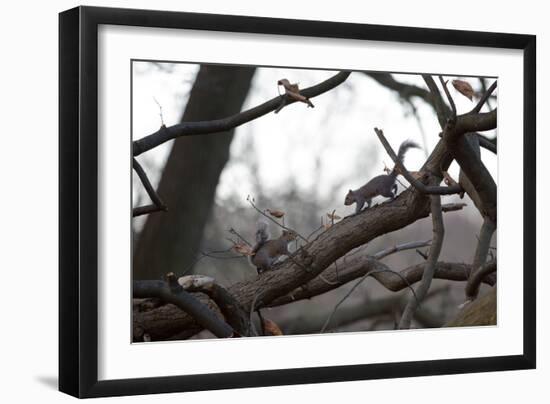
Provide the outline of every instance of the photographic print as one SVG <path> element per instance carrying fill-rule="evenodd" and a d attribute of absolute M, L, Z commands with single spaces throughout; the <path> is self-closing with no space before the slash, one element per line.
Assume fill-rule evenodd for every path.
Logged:
<path fill-rule="evenodd" d="M 497 324 L 496 287 L 497 77 L 472 77 L 454 72 L 403 74 L 396 72 L 350 71 L 135 60 L 131 64 L 131 108 L 133 153 L 132 208 L 133 342 L 175 341 L 215 338 L 279 336 L 471 326 L 493 326 Z"/>

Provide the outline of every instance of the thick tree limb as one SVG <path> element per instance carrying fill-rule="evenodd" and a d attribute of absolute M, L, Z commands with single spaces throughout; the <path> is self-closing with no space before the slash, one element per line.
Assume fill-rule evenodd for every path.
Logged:
<path fill-rule="evenodd" d="M 167 303 L 171 303 L 187 313 L 190 316 L 201 326 L 207 329 L 219 338 L 228 338 L 234 336 L 234 331 L 230 326 L 215 316 L 213 312 L 197 300 L 193 295 L 181 288 L 176 288 L 169 286 L 168 282 L 160 281 L 134 281 L 133 288 L 133 298 L 157 298 Z"/>
<path fill-rule="evenodd" d="M 241 336 L 253 336 L 252 329 L 248 314 L 242 307 L 238 301 L 223 287 L 216 283 L 214 279 L 206 276 L 196 275 L 188 275 L 178 279 L 178 283 L 188 292 L 201 292 L 207 295 L 214 301 L 221 311 L 228 324 Z"/>
<path fill-rule="evenodd" d="M 206 121 L 192 122 L 184 122 L 168 127 L 163 126 L 156 132 L 133 142 L 133 156 L 135 157 L 168 141 L 182 136 L 207 134 L 225 131 L 229 130 L 258 118 L 271 112 L 277 110 L 281 103 L 281 97 L 287 97 L 285 105 L 289 105 L 297 101 L 287 96 L 283 95 L 272 99 L 258 106 L 226 118 Z M 341 84 L 348 78 L 351 73 L 343 71 L 324 81 L 318 84 L 300 91 L 301 95 L 307 98 L 313 98 L 330 90 Z"/>
<path fill-rule="evenodd" d="M 481 160 L 479 150 L 474 149 L 470 138 L 464 135 L 469 132 L 475 132 L 480 125 L 477 123 L 491 121 L 492 126 L 487 128 L 493 129 L 496 128 L 496 109 L 487 114 L 467 115 L 458 116 L 455 125 L 447 125 L 444 131 L 443 138 L 448 150 L 460 166 L 462 170 L 474 189 L 479 201 L 476 205 L 481 212 L 483 216 L 488 216 L 492 221 L 496 223 L 497 215 L 497 187 L 491 175 L 486 167 Z"/>
<path fill-rule="evenodd" d="M 437 195 L 431 195 L 431 210 L 433 229 L 433 236 L 429 254 L 423 274 L 421 282 L 416 292 L 417 295 L 414 299 L 410 298 L 401 318 L 399 325 L 399 329 L 406 329 L 410 328 L 411 322 L 415 312 L 419 304 L 427 294 L 432 282 L 443 243 L 444 235 L 444 230 L 443 219 L 441 209 L 441 197 Z"/>
<path fill-rule="evenodd" d="M 480 146 L 490 151 L 495 154 L 497 154 L 497 140 L 496 138 L 492 139 L 489 139 L 485 137 L 478 133 L 476 134 L 478 137 Z"/>

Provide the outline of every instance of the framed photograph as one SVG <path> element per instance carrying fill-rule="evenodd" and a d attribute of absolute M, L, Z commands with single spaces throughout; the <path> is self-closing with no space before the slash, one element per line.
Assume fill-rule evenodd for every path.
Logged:
<path fill-rule="evenodd" d="M 59 390 L 79 398 L 523 369 L 535 368 L 535 98 L 535 36 L 525 35 L 157 11 L 80 7 L 60 13 L 60 257 Z"/>

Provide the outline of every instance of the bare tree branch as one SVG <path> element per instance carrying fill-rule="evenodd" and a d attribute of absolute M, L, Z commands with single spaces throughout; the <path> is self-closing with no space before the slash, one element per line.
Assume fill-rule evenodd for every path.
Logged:
<path fill-rule="evenodd" d="M 496 138 L 494 139 L 489 139 L 485 137 L 480 134 L 477 134 L 477 135 L 479 139 L 480 146 L 490 151 L 495 154 L 497 154 L 497 142 Z"/>
<path fill-rule="evenodd" d="M 476 298 L 479 291 L 479 277 L 484 277 L 483 272 L 478 275 L 477 273 L 486 263 L 492 237 L 496 229 L 496 225 L 489 217 L 485 217 L 481 228 L 472 266 L 473 268 L 465 290 L 467 299 L 472 301 Z"/>
<path fill-rule="evenodd" d="M 153 187 L 148 178 L 144 170 L 135 157 L 133 159 L 133 168 L 136 172 L 142 183 L 153 204 L 140 207 L 133 208 L 133 217 L 139 216 L 145 214 L 152 213 L 158 211 L 167 211 L 167 208 Z"/>
<path fill-rule="evenodd" d="M 427 240 L 425 241 L 421 241 L 405 243 L 393 246 L 380 251 L 371 256 L 375 259 L 379 260 L 384 258 L 394 253 L 410 249 L 414 249 L 431 245 L 431 240 Z"/>
<path fill-rule="evenodd" d="M 252 327 L 247 313 L 237 300 L 223 287 L 217 283 L 210 277 L 199 275 L 189 275 L 178 278 L 178 282 L 187 292 L 202 292 L 209 296 L 214 301 L 221 311 L 229 325 L 241 336 L 253 336 Z"/>
<path fill-rule="evenodd" d="M 406 329 L 410 328 L 412 319 L 420 301 L 422 301 L 427 294 L 432 282 L 443 243 L 444 235 L 444 230 L 443 219 L 441 209 L 441 197 L 437 195 L 431 195 L 431 209 L 433 229 L 433 236 L 429 254 L 423 274 L 421 283 L 417 290 L 417 295 L 414 299 L 410 298 L 399 323 L 399 329 Z"/>
<path fill-rule="evenodd" d="M 497 87 L 497 81 L 495 81 L 483 95 L 477 104 L 472 110 L 471 113 L 479 113 L 485 103 L 487 102 L 491 95 Z"/>
<path fill-rule="evenodd" d="M 231 326 L 216 317 L 206 306 L 201 303 L 191 294 L 178 285 L 176 286 L 169 282 L 159 281 L 134 281 L 133 286 L 133 298 L 157 298 L 167 303 L 171 303 L 187 313 L 190 316 L 201 326 L 207 329 L 219 338 L 228 338 L 234 336 L 234 331 Z"/>
<path fill-rule="evenodd" d="M 437 86 L 431 75 L 423 74 L 422 76 L 428 87 L 430 91 L 431 96 L 433 105 L 436 112 L 439 123 L 441 128 L 444 128 L 451 113 L 449 107 L 445 104 Z"/>
<path fill-rule="evenodd" d="M 457 111 L 456 106 L 452 97 L 448 89 L 446 80 L 445 82 L 443 78 L 440 74 L 439 79 L 451 107 L 451 115 L 448 119 L 448 120 L 453 121 L 455 120 L 457 115 Z"/>
<path fill-rule="evenodd" d="M 466 296 L 471 300 L 476 299 L 479 293 L 479 289 L 483 279 L 489 275 L 497 271 L 497 261 L 493 260 L 482 265 L 476 271 L 471 273 L 466 285 Z"/>
<path fill-rule="evenodd" d="M 281 103 L 281 97 L 287 97 L 285 105 L 289 105 L 297 101 L 287 96 L 283 95 L 274 98 L 258 106 L 226 118 L 208 121 L 190 122 L 184 122 L 169 127 L 163 126 L 156 132 L 133 142 L 133 156 L 135 157 L 168 141 L 182 136 L 207 134 L 226 131 L 234 128 L 258 118 L 271 112 L 277 110 Z M 344 82 L 352 72 L 343 71 L 318 84 L 300 91 L 301 95 L 307 98 L 312 98 L 331 90 Z"/>

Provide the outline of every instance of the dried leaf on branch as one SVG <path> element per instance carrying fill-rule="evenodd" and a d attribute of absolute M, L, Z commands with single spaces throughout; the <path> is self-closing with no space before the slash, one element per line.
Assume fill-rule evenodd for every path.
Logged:
<path fill-rule="evenodd" d="M 236 243 L 233 247 L 233 249 L 235 252 L 244 256 L 250 256 L 254 255 L 252 248 L 244 243 Z"/>
<path fill-rule="evenodd" d="M 285 89 L 286 95 L 295 100 L 301 102 L 306 103 L 310 107 L 314 108 L 313 103 L 306 97 L 301 94 L 300 93 L 299 87 L 297 83 L 292 84 L 286 79 L 282 79 L 277 82 L 278 85 L 282 85 Z"/>
<path fill-rule="evenodd" d="M 456 90 L 471 101 L 473 101 L 473 97 L 475 94 L 475 92 L 472 87 L 469 83 L 463 80 L 460 80 L 456 79 L 452 81 L 452 84 Z"/>
<path fill-rule="evenodd" d="M 268 213 L 272 216 L 276 218 L 280 218 L 284 217 L 285 213 L 285 212 L 278 210 L 276 210 L 266 209 L 267 213 Z"/>

